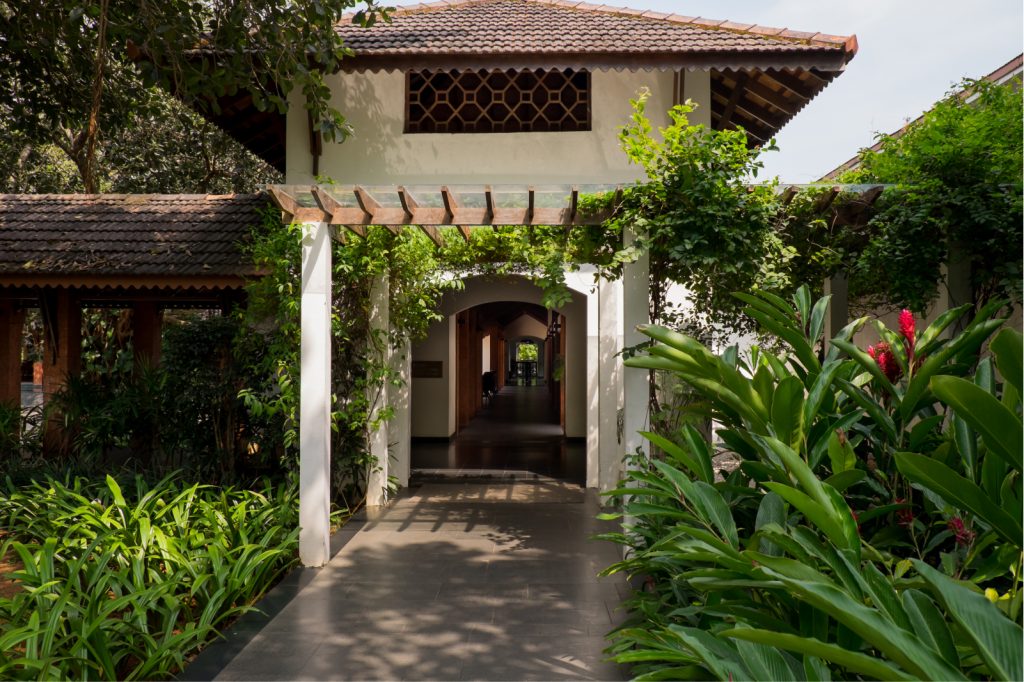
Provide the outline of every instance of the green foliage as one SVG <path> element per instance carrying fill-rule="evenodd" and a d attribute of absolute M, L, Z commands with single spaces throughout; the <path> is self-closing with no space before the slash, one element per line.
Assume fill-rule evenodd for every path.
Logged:
<path fill-rule="evenodd" d="M 368 473 L 377 465 L 369 451 L 368 438 L 391 414 L 391 408 L 381 402 L 381 388 L 400 380 L 385 351 L 404 352 L 406 341 L 425 335 L 428 325 L 438 318 L 437 303 L 442 291 L 459 283 L 441 278 L 444 270 L 432 242 L 417 230 L 405 230 L 397 235 L 383 228 L 369 228 L 367 238 L 333 242 L 333 270 L 332 445 L 333 490 L 344 507 L 355 508 L 363 496 Z M 279 456 L 289 467 L 297 466 L 298 442 L 300 279 L 300 226 L 281 227 L 277 212 L 269 212 L 251 244 L 254 261 L 268 273 L 248 286 L 249 305 L 241 314 L 242 326 L 235 345 L 235 356 L 243 365 L 245 375 L 256 378 L 239 391 L 248 411 L 257 418 L 278 425 L 283 434 Z M 370 329 L 370 283 L 375 275 L 389 278 L 391 335 Z"/>
<path fill-rule="evenodd" d="M 687 115 L 695 108 L 691 102 L 669 110 L 670 124 L 659 130 L 661 140 L 655 138 L 645 110 L 648 93 L 644 92 L 633 103 L 631 122 L 620 131 L 620 140 L 629 160 L 643 168 L 647 178 L 624 190 L 620 206 L 606 226 L 618 234 L 629 228 L 639 235 L 636 247 L 649 251 L 654 319 L 660 318 L 668 282 L 683 284 L 691 292 L 695 318 L 732 330 L 744 325 L 731 291 L 785 290 L 789 284 L 784 265 L 796 252 L 783 244 L 775 228 L 778 211 L 774 182 L 749 187 L 748 182 L 761 169 L 760 149 L 749 149 L 742 129 L 718 131 L 688 122 Z M 629 257 L 624 254 L 613 259 L 618 266 Z"/>
<path fill-rule="evenodd" d="M 167 679 L 184 666 L 194 652 L 218 635 L 218 630 L 245 611 L 297 561 L 297 494 L 294 482 L 275 485 L 265 481 L 253 490 L 188 485 L 172 477 L 151 485 L 140 478 L 120 484 L 109 476 L 105 479 L 48 479 L 17 487 L 9 481 L 0 496 L 0 516 L 8 536 L 0 554 L 13 553 L 24 567 L 10 576 L 20 581 L 20 589 L 11 598 L 0 598 L 0 675 L 9 679 Z"/>
<path fill-rule="evenodd" d="M 516 352 L 516 361 L 537 361 L 538 357 L 538 349 L 535 344 L 528 342 L 522 342 L 517 345 Z"/>
<path fill-rule="evenodd" d="M 95 147 L 102 131 L 122 131 L 138 110 L 152 104 L 151 88 L 157 85 L 181 98 L 197 109 L 217 114 L 216 98 L 246 92 L 259 110 L 287 111 L 287 90 L 294 89 L 313 119 L 315 128 L 328 141 L 341 141 L 350 131 L 341 113 L 330 105 L 330 92 L 323 75 L 335 72 L 348 52 L 334 28 L 344 12 L 356 4 L 350 0 L 283 2 L 272 0 L 244 4 L 173 1 L 154 3 L 131 0 L 104 0 L 96 4 L 66 0 L 35 4 L 0 2 L 0 79 L 13 95 L 0 105 L 0 117 L 13 119 L 32 142 L 49 141 L 62 149 L 77 167 L 87 193 L 99 190 Z M 387 17 L 387 10 L 369 2 L 360 14 L 363 22 Z"/>
<path fill-rule="evenodd" d="M 1020 254 L 1024 216 L 1024 142 L 1024 112 L 1018 87 L 1011 84 L 999 85 L 985 81 L 966 81 L 899 136 L 882 136 L 880 152 L 864 152 L 861 166 L 844 181 L 890 183 L 898 186 L 882 194 L 878 214 L 872 219 L 867 244 L 849 262 L 854 292 L 921 311 L 934 296 L 940 277 L 939 265 L 947 259 L 951 245 L 962 252 L 972 267 L 975 286 L 981 301 L 1004 296 L 1020 302 L 1022 274 Z"/>
<path fill-rule="evenodd" d="M 624 496 L 625 530 L 606 537 L 627 547 L 625 559 L 607 570 L 643 578 L 645 588 L 628 600 L 633 618 L 612 634 L 615 659 L 634 664 L 638 679 L 904 679 L 1019 678 L 1021 674 L 1021 499 L 1020 448 L 1012 440 L 1020 435 L 1019 333 L 1004 330 L 990 344 L 1007 383 L 1000 385 L 981 351 L 1003 320 L 992 319 L 999 305 L 985 309 L 956 337 L 942 334 L 965 310 L 952 311 L 921 331 L 906 318 L 899 334 L 878 328 L 892 358 L 875 345 L 868 355 L 848 342 L 866 320 L 855 320 L 826 346 L 822 334 L 827 298 L 814 302 L 804 286 L 789 302 L 766 292 L 739 296 L 747 305 L 746 313 L 785 347 L 781 355 L 756 346 L 746 358 L 732 350 L 718 356 L 693 339 L 657 326 L 642 330 L 656 343 L 626 365 L 673 372 L 699 396 L 705 416 L 719 425 L 717 446 L 691 425 L 674 438 L 645 433 L 660 454 L 647 463 L 638 462 L 614 495 Z M 739 468 L 715 477 L 715 450 L 738 460 Z M 993 411 L 989 398 L 1006 409 Z"/>

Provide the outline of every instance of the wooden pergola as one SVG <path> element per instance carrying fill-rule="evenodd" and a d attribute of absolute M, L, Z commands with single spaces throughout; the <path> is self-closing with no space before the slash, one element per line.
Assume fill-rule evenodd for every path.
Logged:
<path fill-rule="evenodd" d="M 287 223 L 322 223 L 343 227 L 359 237 L 365 237 L 368 226 L 381 226 L 395 232 L 404 227 L 415 227 L 421 230 L 438 246 L 444 245 L 439 227 L 456 227 L 464 239 L 469 240 L 474 228 L 505 226 L 600 226 L 611 216 L 613 211 L 586 212 L 580 209 L 580 196 L 613 193 L 612 207 L 618 205 L 623 189 L 621 185 L 576 185 L 561 187 L 506 186 L 451 187 L 447 186 L 413 187 L 398 186 L 384 187 L 305 185 L 270 185 L 268 190 Z M 834 226 L 862 225 L 870 208 L 883 192 L 885 185 L 791 184 L 779 186 L 781 205 L 788 206 L 801 192 L 820 192 L 811 213 L 821 216 L 831 209 Z M 845 193 L 850 196 L 838 205 L 836 199 Z"/>
<path fill-rule="evenodd" d="M 321 566 L 329 559 L 331 392 L 332 238 L 337 226 L 363 238 L 369 226 L 380 226 L 396 233 L 407 226 L 421 229 L 438 247 L 445 243 L 441 227 L 455 227 L 463 239 L 470 240 L 475 230 L 506 226 L 600 226 L 618 206 L 623 187 L 611 185 L 578 185 L 551 187 L 493 186 L 452 187 L 448 186 L 408 187 L 323 186 L 315 185 L 275 185 L 268 188 L 286 223 L 302 225 L 300 393 L 300 557 L 306 566 Z M 780 188 L 780 203 L 787 206 L 800 192 L 813 190 L 817 197 L 812 209 L 837 221 L 861 221 L 883 190 L 883 186 L 791 185 Z M 635 328 L 649 322 L 649 271 L 646 253 L 625 266 L 621 287 L 622 317 L 613 323 L 626 346 L 643 342 Z M 626 450 L 646 447 L 639 435 L 646 418 L 647 379 L 641 372 L 623 377 Z M 383 472 L 373 472 L 368 483 L 367 506 L 383 504 L 387 479 L 388 441 L 405 442 L 410 436 L 407 430 L 395 436 L 374 434 L 369 445 Z M 388 329 L 387 277 L 379 277 L 371 288 L 371 328 Z M 581 211 L 581 195 L 612 193 L 611 208 L 602 213 Z M 845 300 L 833 308 L 833 317 L 847 315 Z M 631 244 L 635 236 L 626 229 L 623 242 Z M 836 200 L 844 193 L 851 197 L 839 207 Z"/>

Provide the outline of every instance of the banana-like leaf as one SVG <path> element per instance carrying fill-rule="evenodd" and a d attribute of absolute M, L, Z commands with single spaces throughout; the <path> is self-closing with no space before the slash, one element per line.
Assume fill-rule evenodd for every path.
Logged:
<path fill-rule="evenodd" d="M 828 451 L 832 470 L 835 475 L 855 468 L 856 462 L 856 457 L 852 447 L 848 441 L 844 439 L 841 442 L 838 433 L 834 432 L 829 436 Z"/>
<path fill-rule="evenodd" d="M 1015 330 L 1007 328 L 1000 331 L 993 339 L 990 344 L 990 348 L 996 359 L 996 364 L 1003 379 L 1015 388 L 1018 396 L 1024 395 L 1024 366 L 1022 366 L 1022 357 L 1024 357 L 1024 335 Z"/>
<path fill-rule="evenodd" d="M 820 298 L 815 303 L 811 312 L 810 323 L 808 329 L 808 336 L 812 343 L 816 343 L 822 338 L 825 318 L 832 295 L 830 294 Z"/>
<path fill-rule="evenodd" d="M 808 391 L 806 399 L 803 403 L 803 412 L 802 419 L 805 429 L 809 429 L 819 415 L 818 413 L 826 396 L 832 389 L 832 384 L 836 374 L 844 365 L 840 362 L 831 362 L 824 364 L 821 371 L 817 374 L 813 383 Z"/>
<path fill-rule="evenodd" d="M 982 595 L 959 584 L 922 561 L 914 559 L 913 564 L 954 620 L 961 626 L 963 634 L 969 641 L 972 647 L 985 662 L 992 677 L 1001 680 L 1024 680 L 1024 652 L 1021 645 L 1024 631 Z"/>
<path fill-rule="evenodd" d="M 679 489 L 684 496 L 693 506 L 704 522 L 714 528 L 734 547 L 738 547 L 739 543 L 736 525 L 731 512 L 721 495 L 715 487 L 702 481 L 690 481 L 684 474 L 667 463 L 655 460 L 652 463 Z"/>
<path fill-rule="evenodd" d="M 641 435 L 672 458 L 687 468 L 695 478 L 707 481 L 714 481 L 710 460 L 706 464 L 698 457 L 692 456 L 681 447 L 664 437 L 651 432 L 640 432 Z"/>
<path fill-rule="evenodd" d="M 844 548 L 849 547 L 849 541 L 843 528 L 830 508 L 816 501 L 798 489 L 780 483 L 766 482 L 764 486 L 784 499 L 802 513 L 808 521 L 828 536 L 831 541 Z"/>
<path fill-rule="evenodd" d="M 820 371 L 820 364 L 816 354 L 802 332 L 769 316 L 761 311 L 748 307 L 744 312 L 760 323 L 763 328 L 786 342 L 794 352 L 804 368 L 809 371 Z"/>
<path fill-rule="evenodd" d="M 791 651 L 809 656 L 813 656 L 830 661 L 851 672 L 868 676 L 878 680 L 914 680 L 915 678 L 880 659 L 815 639 L 789 634 L 751 628 L 736 628 L 719 632 L 720 637 L 744 640 L 782 648 Z"/>
<path fill-rule="evenodd" d="M 940 341 L 939 336 L 947 327 L 965 314 L 967 310 L 973 307 L 972 304 L 965 304 L 960 306 L 946 311 L 938 316 L 935 321 L 917 335 L 916 346 L 916 352 L 920 355 L 925 355 L 930 354 L 934 346 Z"/>
<path fill-rule="evenodd" d="M 953 667 L 960 668 L 960 662 L 953 637 L 941 612 L 927 595 L 915 589 L 908 589 L 903 591 L 902 600 L 905 609 L 919 638 L 927 644 Z"/>
<path fill-rule="evenodd" d="M 923 679 L 948 680 L 964 680 L 963 674 L 951 667 L 913 634 L 899 627 L 880 610 L 871 608 L 854 598 L 822 574 L 792 560 L 764 556 L 745 552 L 761 564 L 766 575 L 779 579 L 799 599 L 824 612 L 847 627 L 909 673 Z"/>
<path fill-rule="evenodd" d="M 669 631 L 677 636 L 685 646 L 691 652 L 720 680 L 731 680 L 750 679 L 750 674 L 743 665 L 735 649 L 706 631 L 696 628 L 670 624 Z"/>
<path fill-rule="evenodd" d="M 872 376 L 876 383 L 892 396 L 895 400 L 900 400 L 901 396 L 900 393 L 884 374 L 876 361 L 863 351 L 851 342 L 834 338 L 832 344 L 842 350 Z"/>
<path fill-rule="evenodd" d="M 927 456 L 914 453 L 898 452 L 895 456 L 897 467 L 904 476 L 934 493 L 953 506 L 966 509 L 975 515 L 984 523 L 1009 542 L 1020 549 L 1024 533 L 1024 529 L 1009 513 L 1004 510 L 974 483 L 956 473 L 944 464 Z"/>
<path fill-rule="evenodd" d="M 779 382 L 774 392 L 771 411 L 771 422 L 777 438 L 784 443 L 795 444 L 803 438 L 803 418 L 804 384 L 795 376 L 789 376 Z"/>
<path fill-rule="evenodd" d="M 977 351 L 988 337 L 1003 324 L 1003 320 L 988 320 L 974 324 L 936 352 L 928 356 L 924 363 L 915 373 L 909 382 L 900 402 L 899 413 L 904 423 L 909 423 L 923 402 L 929 404 L 926 396 L 931 378 L 946 370 L 949 361 L 961 354 L 971 355 Z"/>
<path fill-rule="evenodd" d="M 990 452 L 1002 458 L 1017 471 L 1024 469 L 1024 428 L 1019 417 L 990 393 L 971 382 L 957 377 L 945 376 L 934 376 L 931 382 L 931 390 L 941 400 L 952 407 L 960 418 L 964 420 L 982 437 Z"/>

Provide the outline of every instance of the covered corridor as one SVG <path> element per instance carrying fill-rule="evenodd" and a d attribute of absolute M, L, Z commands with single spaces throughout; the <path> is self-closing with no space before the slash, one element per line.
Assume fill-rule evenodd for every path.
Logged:
<path fill-rule="evenodd" d="M 566 439 L 559 423 L 558 406 L 545 385 L 523 386 L 507 385 L 495 394 L 473 419 L 451 440 L 414 440 L 412 446 L 412 471 L 414 479 L 433 478 L 452 474 L 465 478 L 481 477 L 510 478 L 536 475 L 545 476 L 581 485 L 585 485 L 586 467 L 585 442 Z"/>

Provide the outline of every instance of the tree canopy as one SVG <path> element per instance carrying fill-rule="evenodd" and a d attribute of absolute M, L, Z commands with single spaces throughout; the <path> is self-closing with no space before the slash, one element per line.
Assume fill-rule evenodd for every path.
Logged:
<path fill-rule="evenodd" d="M 963 253 L 971 263 L 976 297 L 981 301 L 994 297 L 1008 297 L 1017 302 L 1021 301 L 1023 197 L 1024 119 L 1019 83 L 999 85 L 985 81 L 966 81 L 920 119 L 910 124 L 902 135 L 882 135 L 880 151 L 864 151 L 861 167 L 843 176 L 843 182 L 891 183 L 897 186 L 883 194 L 878 213 L 871 221 L 863 248 L 848 255 L 853 290 L 871 299 L 922 311 L 934 297 L 941 277 L 941 265 L 948 259 L 951 247 Z"/>
<path fill-rule="evenodd" d="M 169 0 L 154 3 L 141 0 L 58 0 L 42 3 L 16 3 L 0 0 L 0 81 L 7 93 L 0 100 L 0 119 L 16 122 L 17 131 L 33 142 L 46 141 L 59 147 L 76 166 L 86 193 L 100 190 L 97 146 L 103 131 L 121 131 L 142 111 L 154 106 L 151 88 L 158 85 L 198 110 L 216 110 L 217 98 L 245 91 L 259 109 L 287 110 L 287 94 L 293 88 L 302 93 L 317 130 L 328 140 L 341 140 L 349 132 L 343 114 L 331 106 L 323 76 L 336 70 L 348 52 L 333 27 L 358 0 L 248 0 L 244 2 Z M 368 0 L 356 19 L 369 24 L 388 12 Z"/>

